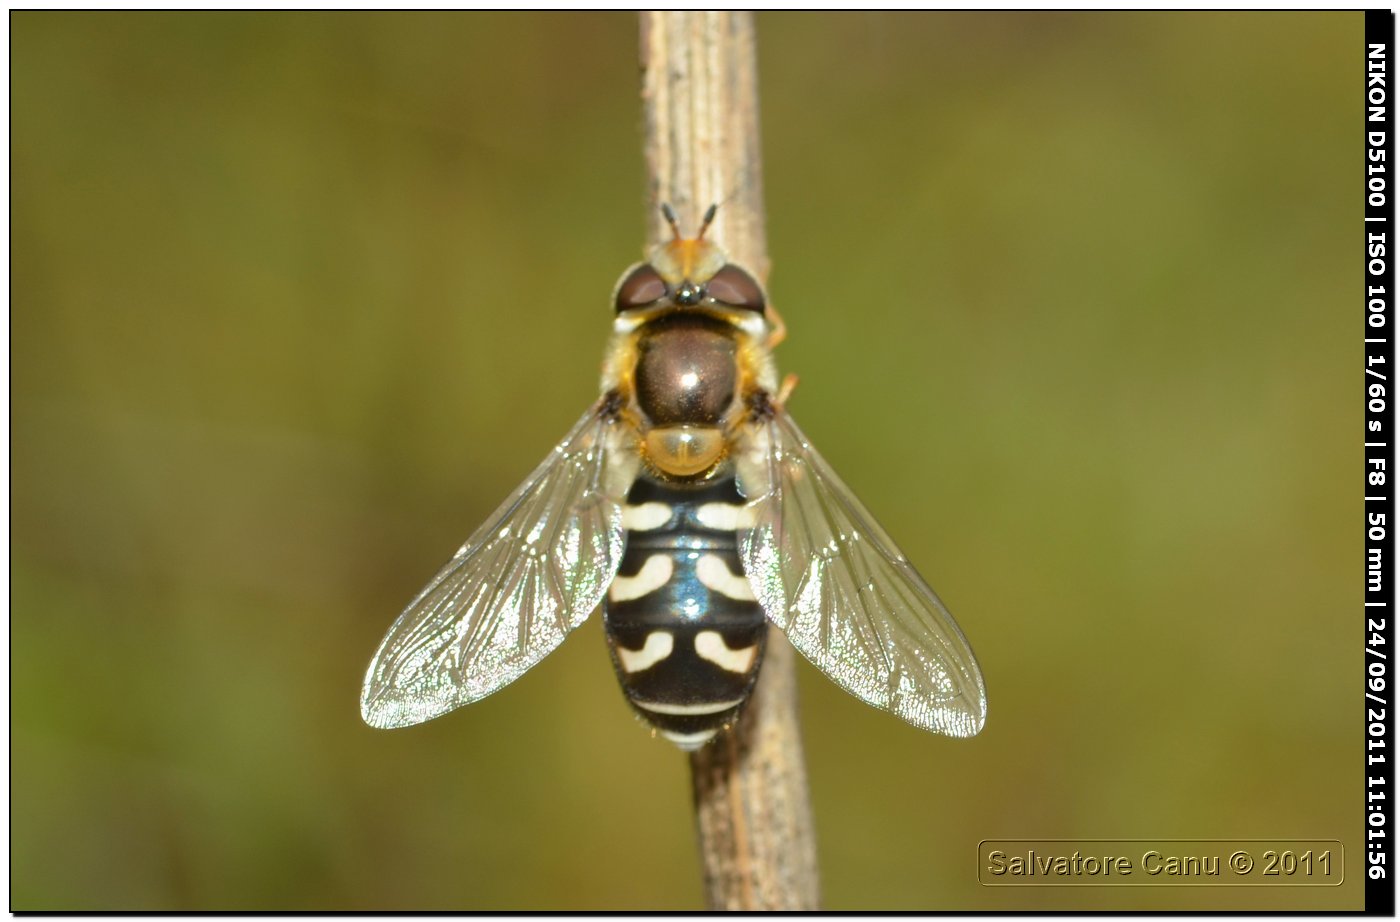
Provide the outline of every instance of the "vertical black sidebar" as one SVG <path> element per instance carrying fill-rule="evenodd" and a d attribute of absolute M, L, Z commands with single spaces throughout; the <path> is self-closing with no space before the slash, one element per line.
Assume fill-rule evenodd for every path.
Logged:
<path fill-rule="evenodd" d="M 1394 800 L 1394 754 L 1390 750 L 1392 655 L 1393 596 L 1390 534 L 1396 523 L 1393 516 L 1391 450 L 1395 437 L 1391 404 L 1393 397 L 1394 282 L 1392 269 L 1394 192 L 1390 177 L 1395 166 L 1389 94 L 1395 16 L 1388 10 L 1367 10 L 1365 16 L 1364 81 L 1364 330 L 1365 474 L 1364 709 L 1365 783 L 1363 809 L 1365 868 L 1365 908 L 1368 913 L 1394 915 L 1394 866 L 1390 817 Z"/>

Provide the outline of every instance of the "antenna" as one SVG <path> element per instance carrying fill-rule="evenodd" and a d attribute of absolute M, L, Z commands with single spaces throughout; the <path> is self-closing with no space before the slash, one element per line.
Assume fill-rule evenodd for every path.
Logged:
<path fill-rule="evenodd" d="M 684 239 L 680 230 L 676 213 L 672 206 L 668 203 L 661 203 L 660 209 L 673 234 L 673 239 L 679 240 Z M 712 223 L 716 215 L 720 203 L 710 204 L 704 214 L 698 231 L 694 239 L 701 240 Z"/>
<path fill-rule="evenodd" d="M 704 235 L 714 219 L 716 215 L 718 204 L 716 203 L 710 205 L 704 214 L 696 239 L 703 239 Z"/>
<path fill-rule="evenodd" d="M 681 233 L 678 226 L 678 222 L 676 214 L 671 205 L 663 202 L 660 207 L 663 216 L 672 230 L 674 239 L 681 240 Z"/>

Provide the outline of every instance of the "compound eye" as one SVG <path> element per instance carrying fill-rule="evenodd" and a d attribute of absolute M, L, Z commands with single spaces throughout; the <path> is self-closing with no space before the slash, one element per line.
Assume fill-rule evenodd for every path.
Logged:
<path fill-rule="evenodd" d="M 667 287 L 665 282 L 653 267 L 644 263 L 628 273 L 619 285 L 616 293 L 615 306 L 618 312 L 650 305 L 667 295 Z"/>
<path fill-rule="evenodd" d="M 746 271 L 733 264 L 726 264 L 707 281 L 705 288 L 709 297 L 728 306 L 762 312 L 765 307 L 765 299 L 761 287 Z"/>

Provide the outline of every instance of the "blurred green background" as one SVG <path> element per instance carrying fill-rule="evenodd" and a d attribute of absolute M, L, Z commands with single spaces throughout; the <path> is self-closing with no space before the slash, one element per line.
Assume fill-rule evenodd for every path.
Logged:
<path fill-rule="evenodd" d="M 613 282 L 645 242 L 635 17 L 620 15 L 12 13 L 12 908 L 21 909 L 701 908 L 686 760 L 634 722 L 613 680 L 597 620 L 509 690 L 426 726 L 384 734 L 361 725 L 356 702 L 367 659 L 401 607 L 551 446 L 594 395 Z M 804 664 L 800 677 L 826 905 L 831 908 L 1354 908 L 1360 906 L 1360 163 L 1361 14 L 760 15 L 759 31 L 773 294 L 792 330 L 779 361 L 802 376 L 793 413 L 952 607 L 979 654 L 992 700 L 987 730 L 972 742 L 926 736 L 849 698 Z M 985 889 L 974 876 L 978 840 L 1010 838 L 1310 837 L 1346 842 L 1347 883 L 1334 889 Z"/>

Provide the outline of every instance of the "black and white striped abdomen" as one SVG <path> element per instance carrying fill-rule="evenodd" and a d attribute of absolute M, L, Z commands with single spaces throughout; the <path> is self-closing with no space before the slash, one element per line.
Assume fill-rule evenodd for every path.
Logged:
<path fill-rule="evenodd" d="M 767 623 L 744 574 L 737 554 L 736 527 L 745 506 L 732 475 L 695 485 L 663 483 L 643 473 L 631 489 L 624 512 L 626 539 L 621 565 L 604 602 L 605 632 L 619 680 L 634 709 L 681 749 L 697 749 L 734 720 L 753 687 L 761 663 Z"/>

